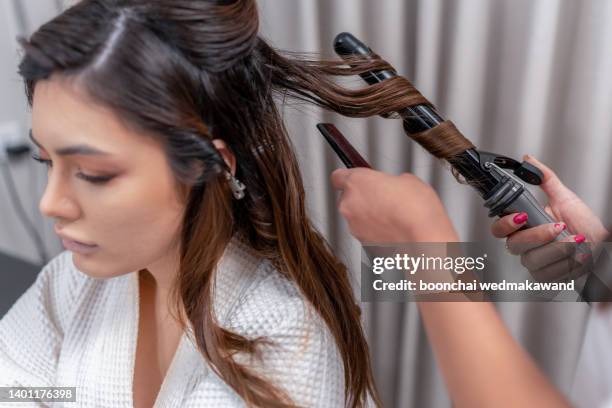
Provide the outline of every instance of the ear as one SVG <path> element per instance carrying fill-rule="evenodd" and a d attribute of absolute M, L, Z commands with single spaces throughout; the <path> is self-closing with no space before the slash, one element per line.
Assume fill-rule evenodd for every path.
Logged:
<path fill-rule="evenodd" d="M 221 155 L 223 159 L 231 171 L 232 175 L 234 175 L 236 171 L 236 160 L 235 156 L 224 141 L 220 139 L 213 139 L 212 142 Z"/>

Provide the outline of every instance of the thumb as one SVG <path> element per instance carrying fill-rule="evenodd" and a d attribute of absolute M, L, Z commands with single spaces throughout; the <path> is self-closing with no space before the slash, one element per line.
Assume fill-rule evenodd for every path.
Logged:
<path fill-rule="evenodd" d="M 531 155 L 525 155 L 523 159 L 538 168 L 543 174 L 543 179 L 540 187 L 548 197 L 550 199 L 557 198 L 568 193 L 570 191 L 563 184 L 558 177 L 554 171 Z"/>
<path fill-rule="evenodd" d="M 332 172 L 331 177 L 331 182 L 333 187 L 338 190 L 344 190 L 347 180 L 351 173 L 351 169 L 340 168 Z"/>

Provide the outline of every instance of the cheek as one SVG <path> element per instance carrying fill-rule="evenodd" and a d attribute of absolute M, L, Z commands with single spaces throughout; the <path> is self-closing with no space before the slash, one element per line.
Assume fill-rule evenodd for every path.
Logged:
<path fill-rule="evenodd" d="M 77 258 L 81 255 L 74 255 L 75 265 L 82 271 L 92 276 L 107 277 L 116 276 L 145 268 L 175 250 L 173 245 L 182 225 L 183 208 L 172 186 L 167 183 L 154 182 L 146 183 L 141 181 L 132 183 L 125 182 L 120 186 L 109 188 L 107 192 L 95 196 L 90 202 L 82 203 L 86 224 L 92 229 L 91 240 L 100 246 L 100 250 L 93 256 L 81 259 L 82 269 L 77 264 Z"/>

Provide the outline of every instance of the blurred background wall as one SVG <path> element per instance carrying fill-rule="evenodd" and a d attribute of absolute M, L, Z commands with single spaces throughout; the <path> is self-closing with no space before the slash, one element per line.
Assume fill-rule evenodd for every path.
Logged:
<path fill-rule="evenodd" d="M 332 39 L 341 31 L 352 31 L 397 68 L 481 149 L 521 159 L 527 152 L 554 168 L 565 183 L 582 197 L 609 226 L 612 128 L 612 54 L 608 51 L 612 40 L 612 0 L 260 0 L 263 35 L 280 49 L 321 53 L 332 57 Z M 311 216 L 355 275 L 356 285 L 359 277 L 360 247 L 336 212 L 334 194 L 328 182 L 331 171 L 340 165 L 313 126 L 320 121 L 333 121 L 375 167 L 395 174 L 409 170 L 435 186 L 464 241 L 490 240 L 489 229 L 490 222 L 479 198 L 466 186 L 458 185 L 448 172 L 402 133 L 400 122 L 378 118 L 362 120 L 344 118 L 301 105 L 284 109 L 290 132 L 301 160 Z M 451 406 L 413 304 L 363 304 L 367 331 L 373 355 L 378 385 L 388 407 L 446 407 Z M 515 336 L 563 391 L 569 390 L 582 338 L 581 332 L 589 309 L 584 304 L 500 303 L 499 310 Z M 29 33 L 60 10 L 64 2 L 48 0 L 0 0 L 0 87 L 0 138 L 7 134 L 25 135 L 29 125 L 29 115 L 17 71 L 18 52 L 14 36 Z M 27 158 L 8 165 L 27 214 L 41 235 L 50 256 L 63 250 L 49 220 L 43 220 L 36 208 L 47 178 L 42 167 Z M 36 264 L 39 260 L 35 246 L 19 219 L 5 179 L 0 177 L 0 252 Z M 6 285 L 19 271 L 0 260 L 0 298 L 12 299 L 20 295 Z M 506 257 L 509 268 L 520 268 L 519 260 Z"/>

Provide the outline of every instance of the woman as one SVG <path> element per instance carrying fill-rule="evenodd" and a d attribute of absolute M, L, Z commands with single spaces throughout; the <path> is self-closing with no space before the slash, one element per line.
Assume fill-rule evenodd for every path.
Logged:
<path fill-rule="evenodd" d="M 169 0 L 165 1 L 83 0 L 43 26 L 23 43 L 25 54 L 20 66 L 32 112 L 32 139 L 40 148 L 37 159 L 50 167 L 48 185 L 39 205 L 42 213 L 55 221 L 56 229 L 68 250 L 52 260 L 0 323 L 0 384 L 8 386 L 75 386 L 80 406 L 249 406 L 262 407 L 379 405 L 359 314 L 345 266 L 339 262 L 306 216 L 303 187 L 296 160 L 276 105 L 277 100 L 292 96 L 352 116 L 368 116 L 383 112 L 371 101 L 403 104 L 388 85 L 352 91 L 333 84 L 330 75 L 350 75 L 388 66 L 380 61 L 320 62 L 282 56 L 258 36 L 258 16 L 255 0 Z"/>
<path fill-rule="evenodd" d="M 482 302 L 421 302 L 418 306 L 428 335 L 454 405 L 458 407 L 567 407 L 571 404 L 547 379 L 523 349 L 514 340 L 491 304 Z M 332 175 L 332 185 L 342 193 L 338 202 L 340 212 L 347 218 L 351 232 L 363 242 L 376 243 L 434 242 L 458 242 L 459 238 L 438 196 L 432 188 L 411 174 L 393 176 L 367 169 L 338 169 Z M 609 235 L 599 218 L 570 190 L 564 186 L 552 170 L 531 156 L 526 156 L 526 160 L 542 170 L 544 177 L 541 186 L 549 201 L 545 209 L 557 222 L 521 230 L 527 221 L 526 213 L 505 215 L 493 223 L 491 229 L 493 235 L 500 238 L 507 237 L 507 247 L 510 252 L 521 256 L 522 262 L 531 271 L 545 274 L 561 265 L 572 265 L 565 259 L 559 260 L 557 266 L 549 264 L 543 254 L 565 227 L 574 233 L 562 241 L 599 243 Z M 609 368 L 612 355 L 609 350 L 609 339 L 612 332 L 612 319 L 598 310 L 589 325 L 577 374 L 575 398 L 583 407 L 612 407 L 612 373 Z"/>

